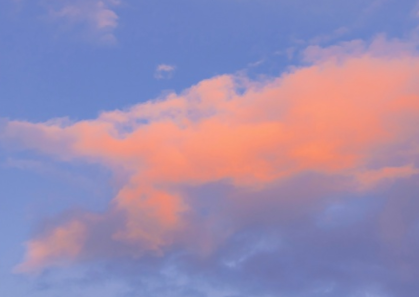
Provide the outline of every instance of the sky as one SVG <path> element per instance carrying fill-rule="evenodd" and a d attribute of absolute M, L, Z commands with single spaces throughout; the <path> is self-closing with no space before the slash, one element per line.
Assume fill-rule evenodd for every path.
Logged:
<path fill-rule="evenodd" d="M 419 289 L 419 40 L 419 2 L 415 0 L 174 0 L 1 0 L 0 5 L 0 235 L 0 296 L 16 297 L 92 297 L 416 297 Z"/>

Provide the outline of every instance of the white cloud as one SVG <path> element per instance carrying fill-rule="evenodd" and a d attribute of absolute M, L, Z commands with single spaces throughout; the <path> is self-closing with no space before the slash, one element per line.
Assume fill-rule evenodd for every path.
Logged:
<path fill-rule="evenodd" d="M 157 79 L 168 79 L 172 78 L 173 74 L 176 69 L 177 68 L 173 65 L 165 64 L 162 64 L 158 65 L 155 71 L 154 77 Z"/>

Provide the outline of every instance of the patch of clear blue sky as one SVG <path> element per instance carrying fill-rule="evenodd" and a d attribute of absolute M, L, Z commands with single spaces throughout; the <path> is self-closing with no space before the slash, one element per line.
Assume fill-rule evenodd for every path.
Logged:
<path fill-rule="evenodd" d="M 417 25 L 413 10 L 417 2 L 413 0 L 353 1 L 320 0 L 185 0 L 126 1 L 116 10 L 120 18 L 115 34 L 118 41 L 115 45 L 105 45 L 96 40 L 90 42 L 83 36 L 83 27 L 75 29 L 47 19 L 45 10 L 34 0 L 11 1 L 3 0 L 0 4 L 0 118 L 21 119 L 32 121 L 44 121 L 51 118 L 68 116 L 73 119 L 94 118 L 99 111 L 127 107 L 156 97 L 164 90 L 180 91 L 204 79 L 216 75 L 245 70 L 253 77 L 260 75 L 279 75 L 289 64 L 298 63 L 298 59 L 289 60 L 285 55 L 274 54 L 292 47 L 305 48 L 315 37 L 332 35 L 338 28 L 346 28 L 346 33 L 323 42 L 324 46 L 344 40 L 360 39 L 369 40 L 382 31 L 391 37 L 403 37 Z M 112 196 L 107 191 L 115 190 L 106 185 L 110 177 L 97 168 L 82 166 L 66 167 L 62 164 L 52 165 L 41 158 L 39 166 L 48 168 L 44 174 L 29 166 L 26 170 L 10 167 L 10 158 L 20 161 L 31 160 L 31 156 L 19 154 L 10 157 L 10 152 L 0 150 L 0 233 L 7 234 L 8 241 L 0 243 L 0 296 L 82 296 L 80 291 L 43 291 L 28 293 L 37 286 L 10 274 L 10 270 L 20 260 L 23 253 L 23 244 L 41 218 L 59 213 L 69 206 L 100 210 Z M 171 80 L 155 80 L 154 73 L 156 66 L 163 63 L 176 65 L 176 71 Z M 109 290 L 91 287 L 89 293 L 93 296 L 117 296 Z M 256 67 L 247 67 L 256 61 L 265 61 Z"/>
<path fill-rule="evenodd" d="M 414 25 L 411 15 L 415 1 L 382 1 L 372 6 L 373 1 L 340 1 L 320 0 L 316 1 L 246 0 L 197 0 L 159 0 L 154 1 L 126 1 L 116 10 L 120 18 L 115 34 L 119 43 L 110 46 L 101 44 L 97 40 L 90 42 L 80 35 L 84 28 L 75 29 L 47 18 L 46 13 L 35 1 L 22 1 L 18 6 L 3 0 L 0 6 L 0 117 L 41 121 L 56 117 L 68 116 L 74 119 L 93 118 L 100 111 L 126 107 L 156 97 L 164 90 L 181 90 L 206 78 L 245 69 L 249 63 L 265 60 L 263 64 L 248 71 L 258 74 L 278 75 L 290 62 L 285 55 L 273 54 L 296 45 L 296 40 L 308 41 L 321 35 L 330 35 L 338 28 L 347 28 L 349 32 L 328 42 L 358 38 L 370 38 L 381 31 L 397 37 Z M 153 75 L 156 66 L 162 63 L 177 65 L 176 72 L 171 80 L 156 80 Z"/>

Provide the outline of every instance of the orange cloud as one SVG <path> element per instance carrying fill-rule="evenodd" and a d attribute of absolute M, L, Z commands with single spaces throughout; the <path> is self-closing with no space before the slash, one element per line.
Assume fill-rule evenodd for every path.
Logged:
<path fill-rule="evenodd" d="M 16 272 L 30 272 L 47 265 L 52 265 L 66 261 L 75 260 L 81 253 L 86 234 L 86 226 L 77 221 L 71 221 L 63 226 L 57 227 L 47 236 L 41 239 L 30 241 L 27 245 L 28 251 L 27 256 L 27 260 L 16 268 Z"/>
<path fill-rule="evenodd" d="M 400 158 L 400 153 L 417 141 L 419 122 L 419 58 L 404 51 L 399 55 L 381 53 L 376 55 L 374 50 L 340 55 L 339 59 L 332 53 L 330 60 L 324 57 L 313 65 L 296 69 L 270 81 L 263 82 L 241 81 L 233 76 L 221 76 L 206 80 L 178 95 L 172 94 L 158 100 L 136 105 L 128 110 L 102 113 L 97 119 L 64 124 L 54 121 L 46 123 L 32 123 L 20 121 L 9 121 L 2 137 L 21 145 L 68 161 L 78 159 L 106 165 L 117 174 L 122 171 L 130 177 L 114 199 L 109 210 L 124 213 L 124 225 L 111 235 L 114 241 L 138 245 L 139 254 L 149 251 L 159 253 L 176 240 L 176 234 L 185 227 L 184 214 L 193 211 L 178 190 L 185 185 L 198 185 L 225 180 L 238 187 L 260 188 L 270 183 L 292 177 L 305 172 L 314 172 L 319 174 L 349 176 L 362 185 L 372 185 L 382 178 L 409 176 L 413 172 L 409 166 L 414 161 Z M 61 240 L 63 232 L 73 233 L 74 225 L 58 227 L 45 237 L 29 242 L 27 260 L 21 266 L 25 271 L 36 270 L 55 263 L 56 258 L 77 258 L 83 251 L 83 238 L 76 236 L 77 240 Z M 397 169 L 388 169 L 390 160 L 395 160 L 396 156 L 405 163 Z M 376 171 L 365 171 L 372 163 L 381 168 Z"/>
<path fill-rule="evenodd" d="M 419 169 L 415 168 L 413 164 L 399 167 L 386 167 L 376 170 L 370 170 L 359 174 L 358 179 L 360 184 L 363 189 L 367 189 L 376 185 L 381 182 L 385 181 L 389 181 L 402 178 L 406 178 L 410 177 L 419 173 Z"/>

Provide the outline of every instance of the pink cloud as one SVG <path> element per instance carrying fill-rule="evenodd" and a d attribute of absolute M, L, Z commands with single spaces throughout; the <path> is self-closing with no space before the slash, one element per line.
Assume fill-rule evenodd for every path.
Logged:
<path fill-rule="evenodd" d="M 351 181 L 349 187 L 372 186 L 383 179 L 408 177 L 417 172 L 412 165 L 417 159 L 417 154 L 402 154 L 410 147 L 418 142 L 419 112 L 419 57 L 403 50 L 399 56 L 393 53 L 379 54 L 373 48 L 350 54 L 344 49 L 337 49 L 341 59 L 324 56 L 313 65 L 296 69 L 278 78 L 263 82 L 244 81 L 227 75 L 205 80 L 180 94 L 172 94 L 158 100 L 139 104 L 127 110 L 102 113 L 97 119 L 62 124 L 58 122 L 38 123 L 9 121 L 3 133 L 3 138 L 20 145 L 68 161 L 78 159 L 107 166 L 118 175 L 122 172 L 129 176 L 110 206 L 109 212 L 99 219 L 105 222 L 116 213 L 123 216 L 123 223 L 114 228 L 108 239 L 115 244 L 128 244 L 136 247 L 136 257 L 146 253 L 163 253 L 166 247 L 179 242 L 183 232 L 188 229 L 187 214 L 195 212 L 182 194 L 181 186 L 198 186 L 224 180 L 241 189 L 261 189 L 279 181 L 283 181 L 307 172 L 328 176 L 340 176 Z M 24 271 L 34 271 L 58 263 L 58 259 L 76 260 L 87 253 L 87 236 L 94 225 L 91 221 L 76 217 L 73 221 L 29 242 L 26 260 L 19 267 Z M 238 93 L 237 88 L 244 88 L 246 92 Z"/>
<path fill-rule="evenodd" d="M 28 251 L 27 260 L 16 268 L 16 272 L 27 272 L 32 271 L 46 265 L 53 265 L 61 262 L 74 260 L 79 256 L 82 251 L 83 242 L 85 241 L 86 233 L 86 227 L 81 222 L 74 220 L 62 226 L 55 228 L 47 237 L 37 240 L 30 241 L 27 245 Z"/>
<path fill-rule="evenodd" d="M 416 167 L 412 164 L 399 167 L 387 167 L 381 168 L 377 170 L 371 170 L 358 174 L 358 179 L 363 189 L 373 187 L 382 182 L 386 182 L 398 179 L 410 177 L 419 173 L 419 169 L 415 168 Z"/>

